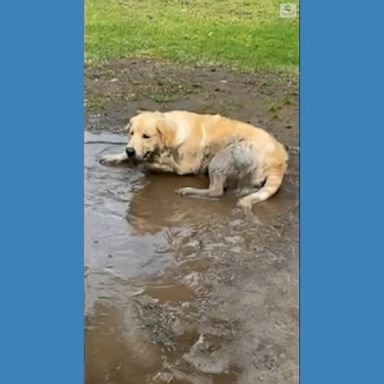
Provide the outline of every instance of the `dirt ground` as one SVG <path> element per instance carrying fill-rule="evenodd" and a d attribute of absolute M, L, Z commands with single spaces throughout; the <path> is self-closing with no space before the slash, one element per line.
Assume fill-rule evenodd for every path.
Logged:
<path fill-rule="evenodd" d="M 204 68 L 161 63 L 145 60 L 121 60 L 86 68 L 86 202 L 85 206 L 86 224 L 86 382 L 90 384 L 107 383 L 113 384 L 134 383 L 211 384 L 298 383 L 299 351 L 299 191 L 299 137 L 298 84 L 296 79 L 271 73 L 249 74 L 232 73 L 221 68 Z M 154 110 L 184 109 L 204 113 L 220 113 L 267 129 L 288 146 L 290 153 L 290 168 L 281 190 L 276 196 L 254 208 L 254 219 L 245 218 L 235 207 L 236 198 L 230 194 L 217 201 L 187 199 L 175 195 L 174 189 L 188 185 L 204 185 L 207 179 L 166 175 L 146 176 L 135 170 L 124 167 L 113 168 L 101 166 L 96 160 L 104 153 L 122 150 L 125 139 L 122 130 L 128 119 L 141 109 Z"/>
<path fill-rule="evenodd" d="M 167 110 L 182 109 L 203 113 L 218 113 L 262 127 L 273 133 L 286 145 L 297 146 L 299 141 L 298 118 L 299 93 L 297 79 L 288 75 L 279 75 L 271 73 L 249 74 L 232 73 L 219 68 L 206 68 L 187 66 L 181 66 L 144 60 L 122 60 L 86 68 L 86 94 L 87 130 L 98 131 L 121 132 L 128 119 L 139 110 Z"/>

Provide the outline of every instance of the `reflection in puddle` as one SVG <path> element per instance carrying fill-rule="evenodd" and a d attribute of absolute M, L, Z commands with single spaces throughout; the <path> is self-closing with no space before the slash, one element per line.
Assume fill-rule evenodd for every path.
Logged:
<path fill-rule="evenodd" d="M 158 302 L 162 304 L 167 303 L 171 303 L 181 301 L 188 301 L 192 298 L 194 294 L 193 290 L 185 286 L 178 284 L 179 285 L 174 284 L 170 284 L 166 285 L 159 284 L 157 285 L 147 285 L 143 292 L 143 294 L 147 295 L 153 298 L 158 300 Z"/>
<path fill-rule="evenodd" d="M 287 177 L 282 190 L 273 199 L 256 207 L 254 220 L 245 219 L 235 208 L 236 198 L 230 194 L 219 200 L 189 199 L 178 196 L 174 191 L 184 186 L 202 186 L 208 182 L 204 177 L 184 177 L 169 175 L 146 175 L 127 167 L 102 167 L 96 160 L 105 152 L 121 151 L 126 138 L 118 135 L 94 135 L 86 132 L 85 174 L 86 262 L 85 296 L 86 316 L 86 380 L 87 384 L 108 383 L 120 384 L 127 383 L 253 383 L 260 377 L 269 382 L 294 382 L 297 377 L 298 355 L 298 318 L 291 315 L 298 309 L 298 199 L 297 158 L 293 158 L 293 172 Z"/>
<path fill-rule="evenodd" d="M 160 348 L 147 339 L 144 334 L 141 335 L 139 330 L 132 331 L 134 324 L 128 322 L 122 311 L 116 307 L 107 306 L 102 304 L 96 304 L 93 315 L 86 318 L 86 383 L 124 383 L 128 377 L 134 383 L 141 383 L 147 374 L 160 369 L 161 367 L 161 359 Z"/>

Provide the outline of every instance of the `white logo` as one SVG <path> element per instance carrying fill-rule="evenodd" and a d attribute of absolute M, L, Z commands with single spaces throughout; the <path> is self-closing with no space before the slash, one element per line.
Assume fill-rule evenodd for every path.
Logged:
<path fill-rule="evenodd" d="M 280 17 L 285 18 L 292 18 L 296 17 L 296 4 L 290 3 L 281 3 L 280 6 Z"/>

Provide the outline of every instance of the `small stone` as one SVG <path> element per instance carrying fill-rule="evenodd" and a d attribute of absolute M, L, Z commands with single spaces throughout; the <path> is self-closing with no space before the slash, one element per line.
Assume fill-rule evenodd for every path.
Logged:
<path fill-rule="evenodd" d="M 199 287 L 201 281 L 201 277 L 199 273 L 195 271 L 189 274 L 184 276 L 182 280 L 184 284 L 194 289 L 198 288 L 198 285 Z"/>

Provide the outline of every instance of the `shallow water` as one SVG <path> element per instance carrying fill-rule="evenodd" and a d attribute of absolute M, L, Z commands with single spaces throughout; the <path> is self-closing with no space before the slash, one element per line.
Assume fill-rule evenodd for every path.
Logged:
<path fill-rule="evenodd" d="M 87 384 L 108 383 L 251 383 L 269 378 L 269 383 L 278 383 L 282 377 L 297 379 L 298 355 L 298 284 L 298 197 L 297 156 L 293 156 L 291 170 L 282 189 L 274 198 L 256 207 L 252 218 L 246 218 L 235 208 L 236 198 L 230 194 L 218 200 L 190 199 L 176 195 L 174 191 L 183 186 L 206 186 L 206 177 L 184 177 L 169 175 L 145 175 L 126 166 L 110 167 L 100 165 L 97 160 L 104 153 L 120 152 L 124 149 L 125 137 L 120 135 L 85 133 L 85 222 L 86 244 L 85 277 L 86 345 L 86 380 Z"/>

